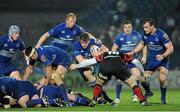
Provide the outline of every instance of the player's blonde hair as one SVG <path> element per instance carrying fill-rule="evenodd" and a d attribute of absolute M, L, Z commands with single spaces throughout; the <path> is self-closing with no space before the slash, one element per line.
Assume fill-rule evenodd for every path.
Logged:
<path fill-rule="evenodd" d="M 66 19 L 69 19 L 71 17 L 74 19 L 76 19 L 76 15 L 73 13 L 69 13 L 66 15 Z"/>

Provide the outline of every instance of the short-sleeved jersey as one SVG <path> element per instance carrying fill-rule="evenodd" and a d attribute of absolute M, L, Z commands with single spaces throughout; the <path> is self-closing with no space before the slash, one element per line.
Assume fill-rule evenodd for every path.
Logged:
<path fill-rule="evenodd" d="M 79 40 L 74 43 L 72 48 L 73 56 L 74 57 L 79 56 L 77 55 L 82 55 L 83 57 L 87 59 L 90 58 L 91 58 L 91 56 L 90 49 L 92 45 L 97 45 L 99 47 L 103 46 L 102 45 L 102 43 L 100 42 L 98 42 L 94 39 L 90 39 L 90 41 L 87 48 L 86 49 L 82 49 L 84 48 L 82 47 Z"/>
<path fill-rule="evenodd" d="M 51 43 L 51 45 L 58 47 L 64 50 L 66 50 L 70 47 L 71 47 L 72 44 L 75 38 L 75 36 L 77 36 L 81 34 L 83 31 L 84 33 L 84 29 L 76 24 L 75 24 L 73 28 L 68 28 L 66 24 L 64 23 L 60 24 L 59 24 L 50 30 L 48 32 L 50 36 L 54 37 L 54 39 Z"/>
<path fill-rule="evenodd" d="M 115 39 L 114 43 L 119 47 L 119 51 L 123 52 L 124 53 L 131 52 L 137 45 L 141 40 L 141 36 L 140 35 L 137 31 L 133 30 L 132 31 L 130 35 L 128 35 L 123 32 L 118 35 Z"/>
<path fill-rule="evenodd" d="M 152 35 L 148 35 L 143 33 L 142 35 L 142 39 L 145 44 L 146 45 L 147 45 L 149 53 L 148 58 L 152 60 L 157 61 L 156 59 L 156 55 L 164 53 L 166 49 L 165 47 L 165 43 L 166 44 L 170 42 L 170 40 L 168 36 L 165 32 L 160 29 L 157 29 L 155 33 Z"/>
<path fill-rule="evenodd" d="M 65 51 L 59 48 L 52 46 L 44 46 L 40 47 L 37 49 L 36 50 L 38 54 L 38 59 L 36 59 L 42 63 L 47 66 L 48 65 L 57 65 L 65 63 L 65 64 L 68 63 L 70 64 L 72 60 L 70 55 Z M 30 60 L 30 65 L 33 65 L 34 63 L 33 64 Z"/>
<path fill-rule="evenodd" d="M 18 38 L 18 40 L 16 41 L 14 41 L 7 35 L 3 36 L 1 36 L 0 39 L 0 63 L 9 63 L 12 58 L 13 57 L 15 53 L 18 49 L 22 51 L 25 50 L 25 45 L 22 39 Z"/>

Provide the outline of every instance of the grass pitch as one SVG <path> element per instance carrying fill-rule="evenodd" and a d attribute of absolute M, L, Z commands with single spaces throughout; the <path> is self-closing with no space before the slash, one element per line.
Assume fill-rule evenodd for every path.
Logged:
<path fill-rule="evenodd" d="M 160 90 L 153 90 L 154 96 L 152 97 L 148 100 L 152 105 L 153 106 L 141 106 L 139 103 L 131 101 L 131 94 L 132 96 L 131 90 L 122 90 L 121 97 L 121 102 L 116 106 L 112 106 L 109 104 L 101 105 L 97 105 L 94 107 L 86 107 L 82 106 L 72 107 L 61 107 L 63 108 L 57 107 L 37 108 L 30 108 L 26 109 L 20 108 L 0 109 L 0 111 L 38 111 L 59 111 L 180 111 L 180 90 L 176 89 L 172 89 L 167 91 L 167 105 L 164 105 L 160 103 Z M 87 89 L 89 90 L 77 90 L 82 92 L 89 97 L 92 97 L 92 89 Z M 111 96 L 114 100 L 115 96 L 115 90 L 109 90 L 107 91 L 110 97 Z"/>

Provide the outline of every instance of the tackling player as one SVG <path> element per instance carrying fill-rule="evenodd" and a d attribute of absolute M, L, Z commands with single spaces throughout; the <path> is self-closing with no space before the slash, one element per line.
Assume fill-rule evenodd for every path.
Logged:
<path fill-rule="evenodd" d="M 141 90 L 137 84 L 135 80 L 132 76 L 131 74 L 127 69 L 125 62 L 129 62 L 131 61 L 134 63 L 133 61 L 135 60 L 139 62 L 140 63 L 138 60 L 123 54 L 124 53 L 118 52 L 110 51 L 100 54 L 99 55 L 99 51 L 95 51 L 97 52 L 92 52 L 92 55 L 95 57 L 90 59 L 85 60 L 78 64 L 73 64 L 70 66 L 71 70 L 77 69 L 78 68 L 82 68 L 99 63 L 100 64 L 100 68 L 96 83 L 94 90 L 93 99 L 95 102 L 98 96 L 101 92 L 102 91 L 102 87 L 106 82 L 110 80 L 113 75 L 118 79 L 122 80 L 123 82 L 133 89 L 133 91 L 140 101 L 141 104 L 145 106 L 149 104 L 148 103 L 145 99 L 141 91 Z M 93 104 L 95 103 L 93 102 L 92 102 Z"/>

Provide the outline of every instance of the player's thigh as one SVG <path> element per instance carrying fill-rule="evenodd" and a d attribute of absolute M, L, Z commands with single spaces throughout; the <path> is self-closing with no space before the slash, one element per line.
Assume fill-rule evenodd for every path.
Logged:
<path fill-rule="evenodd" d="M 151 77 L 153 75 L 154 71 L 148 71 L 148 70 L 144 72 L 144 76 L 147 77 Z"/>
<path fill-rule="evenodd" d="M 29 102 L 29 96 L 27 95 L 22 96 L 20 99 L 19 97 L 18 103 L 21 107 L 26 108 L 27 108 L 26 103 L 28 100 Z"/>
<path fill-rule="evenodd" d="M 91 70 L 89 69 L 90 70 L 83 71 L 83 73 L 85 77 L 87 79 L 87 83 L 88 81 L 89 83 L 94 81 L 95 79 L 95 77 L 93 75 Z"/>
<path fill-rule="evenodd" d="M 138 84 L 136 82 L 136 81 L 133 76 L 130 76 L 127 80 L 123 81 L 124 83 L 128 85 L 128 86 L 132 88 L 133 87 Z"/>
<path fill-rule="evenodd" d="M 10 73 L 10 77 L 16 78 L 17 80 L 21 80 L 20 74 L 19 71 L 14 71 Z"/>
<path fill-rule="evenodd" d="M 140 76 L 140 72 L 138 68 L 136 67 L 132 68 L 131 69 L 131 73 L 135 80 L 139 80 Z"/>
<path fill-rule="evenodd" d="M 105 82 L 107 82 L 104 78 L 102 74 L 100 73 L 99 72 L 97 79 L 96 80 L 96 84 L 98 84 L 102 86 L 103 86 Z"/>
<path fill-rule="evenodd" d="M 60 75 L 63 79 L 64 77 L 64 76 L 67 72 L 67 68 L 62 65 L 58 65 L 56 71 L 57 75 Z"/>
<path fill-rule="evenodd" d="M 162 80 L 167 80 L 168 69 L 162 66 L 160 67 L 159 68 L 159 79 Z"/>

